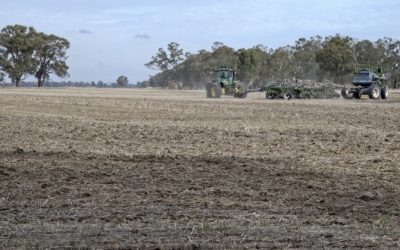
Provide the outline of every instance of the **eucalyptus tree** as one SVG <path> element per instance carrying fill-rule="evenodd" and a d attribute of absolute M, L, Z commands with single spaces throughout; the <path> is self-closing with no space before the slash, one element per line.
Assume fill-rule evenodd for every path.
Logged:
<path fill-rule="evenodd" d="M 296 78 L 301 79 L 312 79 L 316 80 L 319 79 L 319 66 L 316 60 L 316 55 L 318 51 L 322 48 L 322 37 L 316 36 L 317 37 L 312 37 L 308 39 L 304 38 L 298 39 L 293 47 L 294 51 L 293 58 L 295 66 L 295 70 L 294 73 Z"/>
<path fill-rule="evenodd" d="M 125 87 L 127 86 L 129 81 L 128 82 L 128 77 L 127 77 L 123 75 L 122 75 L 118 77 L 116 81 L 117 85 L 120 87 Z"/>
<path fill-rule="evenodd" d="M 3 71 L 5 72 L 15 85 L 17 87 L 19 87 L 21 81 L 27 77 L 35 72 L 35 65 L 33 59 L 33 55 L 35 48 L 35 42 L 36 32 L 33 27 L 28 27 L 20 25 L 9 25 L 1 30 L 0 35 L 0 65 Z"/>
<path fill-rule="evenodd" d="M 70 47 L 70 43 L 64 38 L 59 37 L 54 35 L 47 35 L 43 33 L 37 33 L 35 37 L 34 45 L 35 44 L 33 56 L 33 61 L 35 68 L 35 76 L 38 82 L 38 87 L 42 87 L 45 81 L 49 79 L 50 74 L 54 74 L 59 77 L 64 77 L 68 76 L 68 71 L 69 67 L 66 63 L 67 58 L 66 51 Z"/>
<path fill-rule="evenodd" d="M 354 54 L 352 49 L 353 39 L 349 37 L 342 37 L 338 35 L 326 38 L 321 49 L 316 53 L 316 59 L 318 63 L 321 70 L 328 72 L 335 82 L 342 83 L 350 77 L 352 70 L 353 72 L 355 62 L 354 58 Z"/>
<path fill-rule="evenodd" d="M 254 81 L 259 80 L 263 64 L 265 60 L 265 52 L 257 47 L 252 47 L 254 48 L 246 49 L 242 48 L 237 51 L 238 59 L 238 77 L 244 82 L 252 84 Z"/>
<path fill-rule="evenodd" d="M 164 48 L 159 48 L 157 53 L 155 54 L 157 55 L 152 56 L 151 61 L 148 63 L 144 65 L 149 68 L 163 71 L 172 69 L 184 60 L 184 56 L 183 49 L 179 49 L 179 44 L 175 42 L 172 42 L 167 45 L 167 50 L 163 49 Z"/>

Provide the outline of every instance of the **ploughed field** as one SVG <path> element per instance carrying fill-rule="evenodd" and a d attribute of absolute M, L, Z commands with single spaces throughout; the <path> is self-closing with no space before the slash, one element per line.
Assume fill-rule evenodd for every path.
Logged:
<path fill-rule="evenodd" d="M 66 88 L 62 89 L 0 89 L 0 248 L 125 248 L 142 249 L 275 248 L 400 248 L 400 92 L 393 93 L 389 100 L 371 101 L 365 97 L 361 100 L 266 100 L 261 93 L 249 94 L 248 99 L 205 99 L 205 91 L 186 91 Z"/>

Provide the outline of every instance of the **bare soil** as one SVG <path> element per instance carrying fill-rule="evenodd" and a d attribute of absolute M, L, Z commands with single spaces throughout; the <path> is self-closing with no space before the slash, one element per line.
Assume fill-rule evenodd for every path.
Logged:
<path fill-rule="evenodd" d="M 206 99 L 204 91 L 124 90 L 67 88 L 63 89 L 0 89 L 0 248 L 52 248 L 190 249 L 341 248 L 400 248 L 400 92 L 394 92 L 389 100 L 371 101 L 364 97 L 360 100 L 309 100 L 271 101 L 256 92 L 243 101 L 228 97 L 218 100 Z"/>

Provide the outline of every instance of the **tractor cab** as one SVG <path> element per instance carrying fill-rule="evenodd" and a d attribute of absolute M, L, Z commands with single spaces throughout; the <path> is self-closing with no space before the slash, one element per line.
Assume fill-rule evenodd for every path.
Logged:
<path fill-rule="evenodd" d="M 235 78 L 235 72 L 233 69 L 225 67 L 218 68 L 220 69 L 215 70 L 217 81 L 221 86 L 222 88 L 226 88 L 232 86 L 234 82 Z"/>

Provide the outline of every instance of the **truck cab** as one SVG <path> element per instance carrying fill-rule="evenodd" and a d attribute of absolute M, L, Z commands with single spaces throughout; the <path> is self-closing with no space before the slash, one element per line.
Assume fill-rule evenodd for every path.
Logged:
<path fill-rule="evenodd" d="M 378 75 L 378 74 L 368 69 L 361 69 L 361 70 L 354 74 L 353 81 L 352 79 L 352 84 L 355 86 L 367 87 L 371 86 L 375 84 L 381 84 L 382 81 L 386 81 L 387 80 L 382 74 Z"/>

